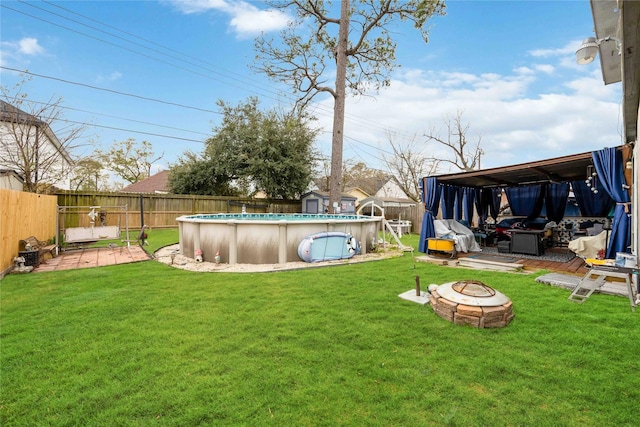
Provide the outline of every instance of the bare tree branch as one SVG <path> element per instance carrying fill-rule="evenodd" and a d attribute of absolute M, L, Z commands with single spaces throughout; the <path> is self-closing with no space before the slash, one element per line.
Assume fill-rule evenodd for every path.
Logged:
<path fill-rule="evenodd" d="M 1 86 L 2 100 L 1 104 L 0 149 L 0 167 L 17 171 L 23 178 L 26 191 L 39 193 L 48 191 L 51 186 L 66 186 L 70 180 L 74 162 L 73 151 L 79 147 L 79 139 L 85 128 L 84 126 L 72 126 L 63 119 L 62 98 L 52 98 L 45 102 L 29 101 L 25 92 L 27 79 L 10 88 Z"/>
<path fill-rule="evenodd" d="M 388 137 L 390 145 L 393 151 L 393 155 L 384 155 L 383 158 L 387 168 L 395 177 L 398 184 L 405 193 L 414 201 L 419 202 L 420 198 L 419 182 L 423 177 L 435 174 L 440 161 L 428 157 L 420 150 L 420 146 L 416 140 L 415 137 L 408 141 L 394 141 L 395 137 L 391 133 Z"/>
<path fill-rule="evenodd" d="M 435 142 L 445 147 L 453 153 L 453 159 L 448 158 L 438 159 L 436 160 L 450 164 L 463 171 L 470 171 L 479 168 L 482 154 L 481 143 L 482 138 L 479 135 L 476 142 L 470 141 L 467 136 L 470 125 L 469 123 L 463 124 L 462 116 L 463 112 L 458 110 L 455 116 L 448 115 L 442 118 L 447 131 L 445 136 L 441 137 L 433 126 L 425 136 L 427 143 L 431 142 Z"/>

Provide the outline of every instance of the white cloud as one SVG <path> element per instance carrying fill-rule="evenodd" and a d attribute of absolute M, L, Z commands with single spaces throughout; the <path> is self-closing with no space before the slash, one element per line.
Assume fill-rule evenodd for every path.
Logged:
<path fill-rule="evenodd" d="M 252 4 L 244 1 L 226 0 L 191 0 L 187 1 L 173 0 L 168 1 L 184 14 L 201 13 L 212 11 L 221 12 L 230 16 L 229 25 L 239 37 L 249 37 L 257 35 L 263 32 L 275 31 L 286 27 L 291 18 L 283 12 L 273 9 L 268 10 L 260 9 Z"/>
<path fill-rule="evenodd" d="M 555 66 L 548 64 L 538 64 L 534 66 L 535 71 L 536 70 L 546 74 L 553 74 L 555 70 Z"/>
<path fill-rule="evenodd" d="M 274 10 L 260 10 L 243 2 L 241 7 L 236 9 L 231 20 L 231 25 L 239 35 L 248 36 L 256 35 L 265 32 L 276 31 L 286 27 L 289 21 L 289 17 L 281 12 Z M 250 7 L 244 7 L 245 5 Z"/>
<path fill-rule="evenodd" d="M 224 10 L 228 8 L 228 0 L 170 0 L 168 2 L 174 5 L 177 9 L 186 14 L 199 13 L 208 11 L 212 9 L 217 10 Z"/>
<path fill-rule="evenodd" d="M 572 79 L 559 74 L 553 65 L 536 65 L 516 69 L 510 75 L 457 73 L 440 73 L 421 70 L 406 70 L 395 75 L 391 85 L 373 98 L 348 98 L 346 107 L 347 119 L 345 127 L 345 160 L 351 156 L 360 161 L 367 152 L 373 153 L 369 159 L 372 167 L 382 167 L 382 153 L 391 151 L 388 142 L 389 132 L 394 133 L 397 138 L 424 140 L 424 133 L 434 130 L 445 138 L 448 134 L 442 118 L 454 117 L 458 110 L 463 113 L 462 120 L 470 125 L 467 136 L 472 143 L 481 138 L 485 155 L 482 160 L 483 169 L 583 152 L 620 144 L 618 129 L 620 118 L 619 109 L 620 85 L 603 85 L 600 70 Z M 450 153 L 431 143 L 427 149 L 430 155 L 451 157 Z M 330 133 L 325 133 L 319 144 L 324 153 L 330 153 Z M 331 130 L 331 114 L 320 116 L 322 128 Z M 322 102 L 325 109 L 331 109 L 333 101 L 329 99 Z M 540 94 L 530 95 L 533 84 Z M 380 151 L 376 152 L 366 145 L 376 145 Z M 566 93 L 558 93 L 558 88 L 564 88 Z"/>
<path fill-rule="evenodd" d="M 15 62 L 19 62 L 22 67 L 29 63 L 28 57 L 33 57 L 44 54 L 46 53 L 45 49 L 41 46 L 36 38 L 26 37 L 16 41 L 4 41 L 0 42 L 0 64 L 4 66 L 9 66 Z"/>
<path fill-rule="evenodd" d="M 551 58 L 565 56 L 572 54 L 575 54 L 576 50 L 581 46 L 582 40 L 571 40 L 562 47 L 558 48 L 544 49 L 535 49 L 528 52 L 528 54 L 534 57 L 539 58 Z"/>
<path fill-rule="evenodd" d="M 109 74 L 105 76 L 106 75 L 99 75 L 96 79 L 97 82 L 114 81 L 118 80 L 123 76 L 121 72 L 117 71 L 114 71 Z"/>
<path fill-rule="evenodd" d="M 41 54 L 45 52 L 44 47 L 40 46 L 36 38 L 22 38 L 18 43 L 18 49 L 19 53 L 32 56 Z"/>

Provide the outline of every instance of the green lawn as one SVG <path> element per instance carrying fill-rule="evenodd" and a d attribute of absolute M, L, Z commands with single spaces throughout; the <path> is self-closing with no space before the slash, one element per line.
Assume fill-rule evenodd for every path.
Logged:
<path fill-rule="evenodd" d="M 595 294 L 582 305 L 567 301 L 569 291 L 536 283 L 534 275 L 485 272 L 416 263 L 408 252 L 403 257 L 361 264 L 260 274 L 198 273 L 175 269 L 153 261 L 100 268 L 22 275 L 9 275 L 0 282 L 1 426 L 170 426 L 223 425 L 334 426 L 338 425 L 433 426 L 627 426 L 637 425 L 637 405 L 640 400 L 640 313 L 631 312 L 627 298 Z M 481 280 L 511 297 L 516 317 L 507 328 L 482 330 L 454 325 L 436 316 L 429 307 L 398 299 L 398 294 L 414 288 L 417 275 L 424 285 L 471 278 Z M 176 241 L 176 230 L 150 230 L 151 250 Z M 405 241 L 415 245 L 416 235 Z"/>

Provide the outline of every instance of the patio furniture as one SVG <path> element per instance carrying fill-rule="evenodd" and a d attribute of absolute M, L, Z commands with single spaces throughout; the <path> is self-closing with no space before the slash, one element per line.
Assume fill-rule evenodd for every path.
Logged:
<path fill-rule="evenodd" d="M 442 220 L 434 220 L 434 229 L 436 238 L 445 239 L 452 239 L 455 243 L 455 248 L 457 252 L 480 252 L 481 249 L 475 238 L 473 231 L 454 219 L 444 219 Z"/>
<path fill-rule="evenodd" d="M 510 253 L 511 251 L 511 241 L 507 240 L 502 240 L 504 241 L 499 241 L 497 245 L 499 254 L 500 253 Z"/>
<path fill-rule="evenodd" d="M 455 242 L 453 239 L 437 238 L 428 238 L 427 241 L 427 255 L 429 255 L 431 251 L 446 252 L 451 253 L 451 258 L 456 258 L 456 251 Z"/>
<path fill-rule="evenodd" d="M 34 235 L 19 241 L 19 256 L 25 258 L 25 265 L 30 266 L 37 266 L 46 259 L 52 258 L 56 255 L 55 252 L 57 245 L 48 243 L 47 241 L 40 241 Z"/>
<path fill-rule="evenodd" d="M 533 230 L 511 229 L 511 252 L 514 253 L 526 254 L 538 256 L 544 254 L 544 246 L 541 238 L 545 235 L 545 230 Z"/>

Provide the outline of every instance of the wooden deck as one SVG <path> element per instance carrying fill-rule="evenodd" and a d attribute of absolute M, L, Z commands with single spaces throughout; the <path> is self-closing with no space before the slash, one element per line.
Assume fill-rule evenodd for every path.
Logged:
<path fill-rule="evenodd" d="M 589 269 L 583 259 L 577 256 L 567 262 L 560 262 L 548 260 L 543 256 L 536 259 L 520 257 L 518 254 L 510 253 L 501 254 L 503 253 L 497 255 L 517 259 L 516 263 L 523 265 L 525 270 L 531 271 L 542 270 L 547 270 L 553 272 L 572 274 L 582 276 L 587 273 Z M 472 256 L 477 253 L 469 252 L 471 253 L 458 253 L 457 258 L 463 258 Z M 566 248 L 561 249 L 549 248 L 546 253 L 552 253 L 555 251 L 562 250 L 566 251 Z"/>

